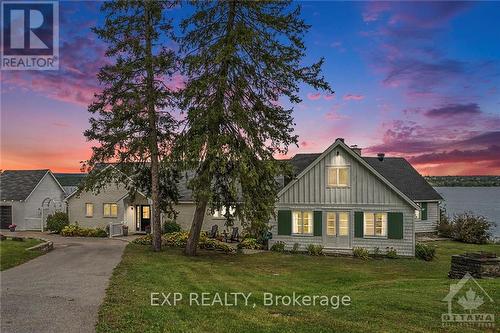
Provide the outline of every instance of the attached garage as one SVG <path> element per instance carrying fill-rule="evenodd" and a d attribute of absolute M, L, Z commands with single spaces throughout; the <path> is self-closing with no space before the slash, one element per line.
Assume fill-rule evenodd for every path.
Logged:
<path fill-rule="evenodd" d="M 7 170 L 1 173 L 0 178 L 0 199 L 1 229 L 7 229 L 10 224 L 15 224 L 18 230 L 41 230 L 45 225 L 47 215 L 57 210 L 65 211 L 65 206 L 64 202 L 65 192 L 50 170 Z"/>
<path fill-rule="evenodd" d="M 7 229 L 10 227 L 8 226 L 12 224 L 12 206 L 0 206 L 0 229 Z"/>

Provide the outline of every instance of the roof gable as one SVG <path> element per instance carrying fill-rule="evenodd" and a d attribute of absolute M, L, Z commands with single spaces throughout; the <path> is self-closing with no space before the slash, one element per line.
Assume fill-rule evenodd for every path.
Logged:
<path fill-rule="evenodd" d="M 359 155 L 351 150 L 342 140 L 338 139 L 321 154 L 306 154 L 307 156 L 303 155 L 300 160 L 303 164 L 295 168 L 300 170 L 303 166 L 305 160 L 310 160 L 316 158 L 308 165 L 290 182 L 278 193 L 278 196 L 282 196 L 287 191 L 313 168 L 330 154 L 335 148 L 340 147 L 355 161 L 360 164 L 363 169 L 368 169 L 369 173 L 380 181 L 393 191 L 399 197 L 408 204 L 418 210 L 418 206 L 406 195 L 402 192 L 393 184 L 372 167 Z"/>
<path fill-rule="evenodd" d="M 50 172 L 47 168 L 42 170 L 5 170 L 0 176 L 0 200 L 4 201 L 21 201 L 26 200 L 36 187 L 46 174 Z"/>

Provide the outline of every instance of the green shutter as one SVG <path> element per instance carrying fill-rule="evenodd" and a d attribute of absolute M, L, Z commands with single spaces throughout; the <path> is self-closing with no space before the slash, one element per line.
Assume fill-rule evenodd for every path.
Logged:
<path fill-rule="evenodd" d="M 278 235 L 291 235 L 292 231 L 292 212 L 289 210 L 279 210 L 278 213 Z"/>
<path fill-rule="evenodd" d="M 391 239 L 403 239 L 403 213 L 395 212 L 389 212 L 388 215 L 388 238 Z"/>
<path fill-rule="evenodd" d="M 354 225 L 354 237 L 361 238 L 363 238 L 363 232 L 364 220 L 364 216 L 363 212 L 355 212 Z"/>
<path fill-rule="evenodd" d="M 427 220 L 428 210 L 428 203 L 426 202 L 422 202 L 421 205 L 421 220 Z"/>
<path fill-rule="evenodd" d="M 314 211 L 314 236 L 321 236 L 322 234 L 322 211 Z"/>

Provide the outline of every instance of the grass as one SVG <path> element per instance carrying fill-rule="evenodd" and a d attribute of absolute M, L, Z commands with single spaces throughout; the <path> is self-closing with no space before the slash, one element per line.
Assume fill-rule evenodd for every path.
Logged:
<path fill-rule="evenodd" d="M 41 243 L 42 241 L 35 239 L 26 239 L 23 241 L 15 241 L 9 239 L 0 241 L 0 271 L 19 265 L 36 257 L 37 257 L 43 253 L 36 251 L 27 251 L 26 249 Z"/>
<path fill-rule="evenodd" d="M 302 255 L 268 253 L 229 256 L 211 252 L 202 252 L 197 258 L 189 258 L 182 255 L 180 249 L 168 249 L 160 253 L 153 253 L 148 246 L 131 244 L 127 246 L 122 261 L 114 271 L 104 302 L 100 307 L 96 332 L 339 332 L 463 332 L 475 329 L 459 327 L 441 327 L 441 314 L 447 311 L 446 303 L 441 301 L 447 294 L 451 283 L 457 281 L 446 278 L 452 254 L 482 250 L 500 253 L 500 245 L 473 245 L 447 241 L 430 243 L 437 246 L 437 258 L 430 263 L 415 259 L 372 259 L 365 261 L 349 257 L 313 257 Z M 263 292 L 271 292 L 277 295 L 290 295 L 294 292 L 304 295 L 350 295 L 353 305 L 334 310 L 330 307 L 317 306 L 311 307 L 263 306 Z M 231 307 L 211 306 L 189 306 L 189 296 L 190 292 L 252 292 L 249 304 L 257 303 L 256 307 L 239 305 Z M 500 294 L 500 279 L 483 279 L 479 283 L 497 303 L 483 305 L 480 309 L 485 313 L 494 313 L 498 318 L 498 303 Z M 150 292 L 182 292 L 184 300 L 175 306 L 150 306 Z M 484 327 L 476 332 L 485 332 Z"/>

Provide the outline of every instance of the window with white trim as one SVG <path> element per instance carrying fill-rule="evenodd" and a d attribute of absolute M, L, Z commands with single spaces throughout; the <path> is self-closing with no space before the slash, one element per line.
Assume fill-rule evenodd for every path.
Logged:
<path fill-rule="evenodd" d="M 336 236 L 336 213 L 334 212 L 327 212 L 327 235 L 330 236 Z"/>
<path fill-rule="evenodd" d="M 349 233 L 349 212 L 327 212 L 327 236 L 347 236 Z"/>
<path fill-rule="evenodd" d="M 293 211 L 292 216 L 292 232 L 295 234 L 302 234 L 309 235 L 313 233 L 313 211 Z"/>
<path fill-rule="evenodd" d="M 327 176 L 327 185 L 330 187 L 346 187 L 350 185 L 350 168 L 347 166 L 340 167 L 334 166 L 329 166 L 327 170 L 328 170 Z"/>
<path fill-rule="evenodd" d="M 347 212 L 339 212 L 339 236 L 348 236 L 349 230 L 349 213 Z"/>
<path fill-rule="evenodd" d="M 387 236 L 387 213 L 380 213 L 364 212 L 364 235 L 366 236 L 379 237 L 383 237 Z"/>
<path fill-rule="evenodd" d="M 94 207 L 93 203 L 86 203 L 85 206 L 86 217 L 93 217 L 94 211 Z"/>
<path fill-rule="evenodd" d="M 118 213 L 118 208 L 116 203 L 104 203 L 103 206 L 103 216 L 106 217 L 117 217 Z"/>

